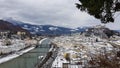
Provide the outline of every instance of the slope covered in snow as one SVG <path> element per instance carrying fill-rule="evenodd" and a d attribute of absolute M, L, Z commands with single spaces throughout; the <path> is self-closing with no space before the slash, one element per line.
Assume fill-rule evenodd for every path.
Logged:
<path fill-rule="evenodd" d="M 15 25 L 22 27 L 24 29 L 28 30 L 30 33 L 40 35 L 55 35 L 68 34 L 73 33 L 86 31 L 85 30 L 84 28 L 79 28 L 73 29 L 64 27 L 49 25 L 37 25 L 26 23 L 16 20 L 15 20 L 12 18 L 5 18 L 7 19 L 3 19 Z"/>

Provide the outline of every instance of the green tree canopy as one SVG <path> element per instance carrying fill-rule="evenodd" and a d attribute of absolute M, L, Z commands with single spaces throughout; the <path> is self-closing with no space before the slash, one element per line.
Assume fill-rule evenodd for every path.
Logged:
<path fill-rule="evenodd" d="M 116 12 L 120 11 L 120 0 L 79 0 L 80 3 L 76 3 L 76 7 L 82 11 L 84 11 L 91 15 L 92 15 L 96 18 L 101 20 L 102 23 L 105 23 L 114 22 L 114 18 L 113 17 L 115 13 Z"/>

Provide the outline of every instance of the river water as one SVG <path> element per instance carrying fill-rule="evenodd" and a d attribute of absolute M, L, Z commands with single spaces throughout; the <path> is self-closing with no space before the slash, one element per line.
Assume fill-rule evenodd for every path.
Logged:
<path fill-rule="evenodd" d="M 40 56 L 44 56 L 49 50 L 50 46 L 49 45 L 49 41 L 51 40 L 47 39 L 44 41 L 43 41 L 41 45 L 38 45 L 40 46 L 32 50 L 27 53 L 26 53 L 19 57 L 4 63 L 0 64 L 0 68 L 34 68 L 38 61 L 40 61 L 38 57 Z"/>

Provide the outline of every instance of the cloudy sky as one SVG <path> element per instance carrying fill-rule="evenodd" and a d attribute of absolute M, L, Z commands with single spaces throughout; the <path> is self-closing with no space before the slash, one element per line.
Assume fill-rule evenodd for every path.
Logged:
<path fill-rule="evenodd" d="M 1 20 L 3 18 L 7 18 L 11 17 L 17 20 L 23 21 L 27 23 L 38 24 L 40 25 L 47 24 L 61 26 L 73 28 L 84 26 L 96 25 L 100 24 L 100 21 L 91 16 L 84 12 L 80 12 L 75 6 L 75 3 L 79 1 L 77 0 L 0 0 L 0 16 Z M 108 27 L 112 27 L 112 29 L 120 29 L 120 20 L 119 22 L 120 16 L 115 15 L 118 16 L 116 17 L 114 25 L 113 23 L 107 24 Z"/>

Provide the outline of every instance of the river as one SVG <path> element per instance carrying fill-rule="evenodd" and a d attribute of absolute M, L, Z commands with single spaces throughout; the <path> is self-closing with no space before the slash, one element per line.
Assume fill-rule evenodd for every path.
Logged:
<path fill-rule="evenodd" d="M 29 52 L 22 55 L 17 58 L 14 59 L 4 63 L 0 64 L 0 68 L 34 68 L 34 66 L 38 63 L 36 62 L 40 61 L 38 57 L 40 56 L 44 56 L 49 50 L 50 46 L 49 47 L 50 39 L 45 39 L 47 40 L 42 41 L 41 45 L 38 45 L 40 46 L 30 51 Z"/>

